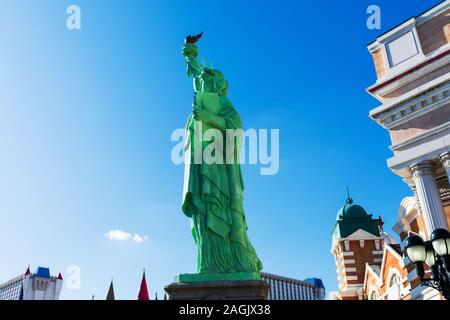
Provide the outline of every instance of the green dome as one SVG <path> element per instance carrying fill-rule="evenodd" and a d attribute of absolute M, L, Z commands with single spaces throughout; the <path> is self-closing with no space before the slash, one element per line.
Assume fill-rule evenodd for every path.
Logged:
<path fill-rule="evenodd" d="M 378 237 L 380 236 L 378 225 L 378 221 L 372 218 L 372 215 L 367 214 L 364 208 L 358 205 L 353 203 L 353 200 L 349 197 L 347 200 L 345 205 L 338 212 L 336 218 L 336 223 L 333 229 L 332 234 L 334 238 L 343 238 L 347 237 L 358 230 L 361 229 L 370 233 Z"/>
<path fill-rule="evenodd" d="M 364 209 L 364 208 L 359 205 L 353 203 L 353 201 L 351 198 L 347 199 L 347 203 L 339 210 L 336 217 L 336 221 L 340 221 L 350 219 L 367 219 L 369 216 L 365 210 Z"/>

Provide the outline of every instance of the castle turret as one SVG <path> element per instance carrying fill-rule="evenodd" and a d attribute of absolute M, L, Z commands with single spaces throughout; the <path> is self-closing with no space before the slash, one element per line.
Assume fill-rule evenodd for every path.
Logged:
<path fill-rule="evenodd" d="M 42 267 L 38 267 L 34 273 L 32 273 L 29 266 L 26 271 L 26 272 L 4 283 L 0 283 L 0 300 L 58 300 L 63 286 L 63 279 L 61 273 L 56 276 L 51 276 L 49 268 Z"/>
<path fill-rule="evenodd" d="M 335 226 L 332 233 L 332 247 L 331 251 L 335 257 L 337 274 L 338 274 L 339 291 L 335 298 L 343 300 L 364 299 L 362 290 L 364 281 L 366 262 L 370 265 L 381 265 L 383 250 L 383 237 L 380 233 L 378 220 L 367 214 L 363 207 L 353 203 L 354 202 L 349 196 L 345 205 L 337 213 Z"/>

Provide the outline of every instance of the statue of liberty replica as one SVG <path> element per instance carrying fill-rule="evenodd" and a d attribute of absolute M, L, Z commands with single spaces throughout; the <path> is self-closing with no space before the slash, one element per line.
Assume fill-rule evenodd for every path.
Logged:
<path fill-rule="evenodd" d="M 268 287 L 261 279 L 260 274 L 262 265 L 247 235 L 247 225 L 243 205 L 243 196 L 244 184 L 239 159 L 242 135 L 228 133 L 243 129 L 240 116 L 227 96 L 228 84 L 221 71 L 201 65 L 197 59 L 198 53 L 197 41 L 203 36 L 201 32 L 198 36 L 187 36 L 182 52 L 187 64 L 187 75 L 193 78 L 194 96 L 193 109 L 186 122 L 185 171 L 182 210 L 191 221 L 192 233 L 197 251 L 197 274 L 183 274 L 176 277 L 174 283 L 166 287 L 170 299 L 266 299 Z M 215 147 L 213 153 L 214 161 L 202 158 L 212 143 Z M 214 130 L 223 136 L 222 140 L 212 137 L 207 139 L 207 130 Z"/>

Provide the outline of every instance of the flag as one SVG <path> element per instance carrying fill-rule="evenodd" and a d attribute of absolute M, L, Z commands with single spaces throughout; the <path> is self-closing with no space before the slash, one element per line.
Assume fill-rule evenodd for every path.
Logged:
<path fill-rule="evenodd" d="M 139 291 L 137 300 L 149 300 L 149 296 L 147 286 L 145 272 L 145 270 L 144 270 L 141 282 L 140 289 Z"/>
<path fill-rule="evenodd" d="M 110 285 L 107 295 L 106 300 L 115 300 L 115 297 L 113 285 L 113 281 L 112 279 Z"/>

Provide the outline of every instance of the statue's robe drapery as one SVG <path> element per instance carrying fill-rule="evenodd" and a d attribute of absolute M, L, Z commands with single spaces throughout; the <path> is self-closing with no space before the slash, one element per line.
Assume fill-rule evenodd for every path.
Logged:
<path fill-rule="evenodd" d="M 240 165 L 238 161 L 241 142 L 238 137 L 234 137 L 235 141 L 233 150 L 235 162 L 231 164 L 226 164 L 226 147 L 222 144 L 223 158 L 223 164 L 216 163 L 208 164 L 204 161 L 196 164 L 195 157 L 195 148 L 201 148 L 201 153 L 209 142 L 198 143 L 198 133 L 195 132 L 197 124 L 191 112 L 186 125 L 186 143 L 185 150 L 186 164 L 182 208 L 184 213 L 191 218 L 193 236 L 197 246 L 197 273 L 251 272 L 261 272 L 262 266 L 247 236 L 247 226 L 243 206 L 243 193 L 244 187 Z M 220 104 L 219 116 L 226 121 L 226 129 L 242 129 L 241 118 L 227 97 L 218 93 Z M 200 67 L 194 55 L 186 54 L 190 50 L 184 50 L 185 56 L 188 63 L 188 74 L 194 76 L 194 87 L 200 93 L 198 78 Z M 226 144 L 226 133 L 222 131 L 223 139 L 218 139 L 217 143 Z M 192 45 L 188 49 L 192 50 Z"/>

